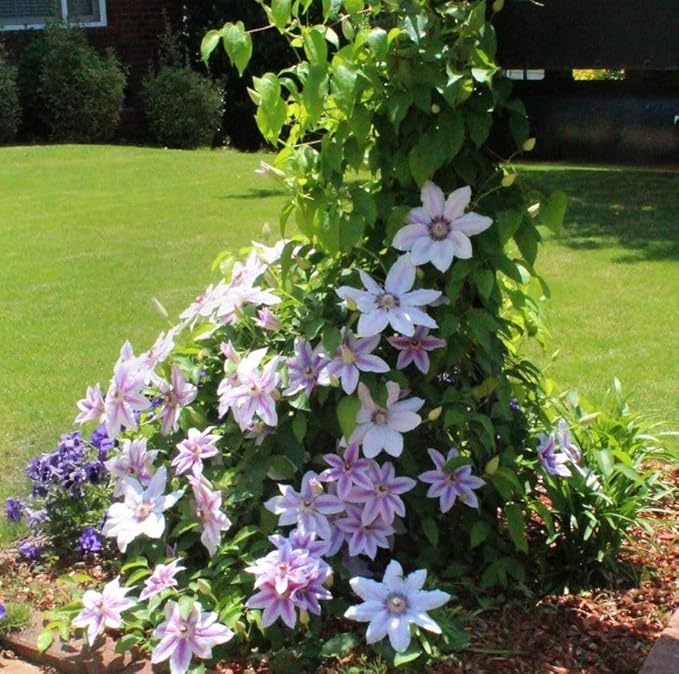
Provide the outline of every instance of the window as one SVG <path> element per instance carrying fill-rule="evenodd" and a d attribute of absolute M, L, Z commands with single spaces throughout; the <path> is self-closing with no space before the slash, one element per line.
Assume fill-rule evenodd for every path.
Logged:
<path fill-rule="evenodd" d="M 106 26 L 106 7 L 105 0 L 0 0 L 0 30 L 20 30 L 30 28 L 41 28 L 51 19 L 67 19 L 73 23 L 77 23 L 86 26 Z"/>

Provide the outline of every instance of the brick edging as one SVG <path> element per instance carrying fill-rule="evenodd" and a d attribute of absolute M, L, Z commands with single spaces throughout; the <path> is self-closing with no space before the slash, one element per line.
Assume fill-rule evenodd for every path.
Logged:
<path fill-rule="evenodd" d="M 665 629 L 653 646 L 640 671 L 640 674 L 670 674 L 679 672 L 679 608 L 674 613 Z"/>

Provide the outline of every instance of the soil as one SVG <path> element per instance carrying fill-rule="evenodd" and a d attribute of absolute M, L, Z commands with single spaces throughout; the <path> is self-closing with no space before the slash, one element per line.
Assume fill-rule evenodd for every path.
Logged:
<path fill-rule="evenodd" d="M 549 595 L 538 601 L 518 600 L 481 612 L 468 626 L 471 641 L 469 647 L 455 658 L 427 670 L 432 674 L 538 674 L 632 674 L 637 672 L 674 611 L 679 609 L 679 501 L 675 500 L 664 504 L 662 511 L 647 514 L 654 521 L 652 534 L 639 529 L 632 530 L 631 541 L 622 552 L 621 558 L 644 570 L 641 583 L 568 594 Z M 0 600 L 29 603 L 41 612 L 69 600 L 68 589 L 55 580 L 64 573 L 47 566 L 36 566 L 17 561 L 11 552 L 0 552 Z M 268 674 L 270 670 L 266 663 L 231 662 L 217 665 L 217 674 Z M 81 562 L 69 568 L 69 575 L 86 574 L 97 580 L 105 581 L 111 575 L 105 565 L 93 560 L 88 563 Z M 359 663 L 349 657 L 340 664 L 344 667 L 325 668 L 326 673 L 351 671 L 348 666 Z M 679 488 L 679 470 L 675 470 L 672 477 L 675 485 Z"/>

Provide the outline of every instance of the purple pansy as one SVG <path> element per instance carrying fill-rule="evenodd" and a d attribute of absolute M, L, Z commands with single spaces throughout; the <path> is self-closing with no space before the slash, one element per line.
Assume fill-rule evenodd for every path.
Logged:
<path fill-rule="evenodd" d="M 90 527 L 85 528 L 79 537 L 77 546 L 78 552 L 82 555 L 87 555 L 99 552 L 103 549 L 103 542 L 98 532 L 95 528 L 90 526 Z"/>

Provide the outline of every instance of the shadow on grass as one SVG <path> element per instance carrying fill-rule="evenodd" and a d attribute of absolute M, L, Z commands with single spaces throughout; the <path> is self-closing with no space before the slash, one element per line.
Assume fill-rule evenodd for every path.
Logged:
<path fill-rule="evenodd" d="M 264 198 L 270 198 L 283 196 L 285 194 L 283 190 L 277 189 L 260 189 L 250 188 L 247 192 L 241 193 L 234 193 L 226 194 L 221 197 L 222 199 L 233 200 L 257 199 Z"/>
<path fill-rule="evenodd" d="M 524 166 L 521 172 L 531 184 L 544 190 L 562 189 L 569 195 L 569 206 L 563 230 L 557 238 L 560 243 L 574 249 L 585 250 L 612 248 L 622 248 L 625 252 L 612 258 L 614 262 L 629 263 L 660 260 L 679 259 L 679 172 L 667 172 L 632 169 L 547 168 L 536 166 Z"/>

